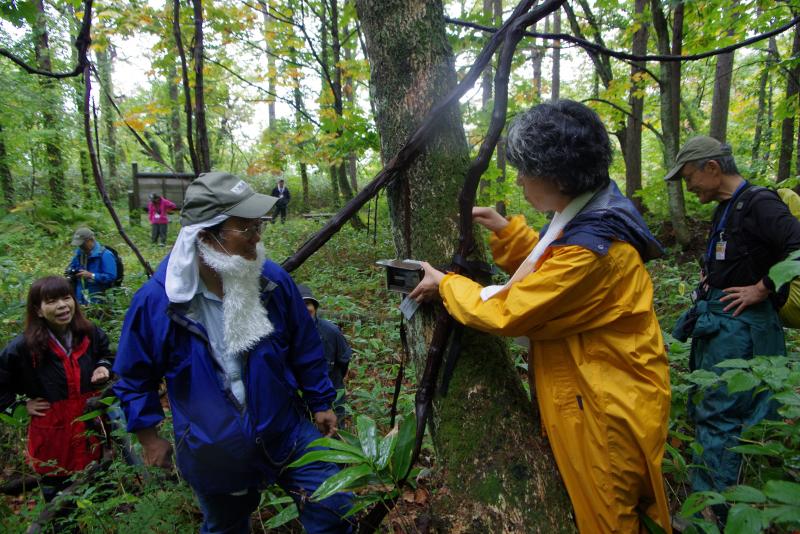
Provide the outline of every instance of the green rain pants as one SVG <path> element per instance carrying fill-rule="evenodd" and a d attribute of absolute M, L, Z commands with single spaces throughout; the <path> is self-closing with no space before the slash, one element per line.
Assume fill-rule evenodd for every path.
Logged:
<path fill-rule="evenodd" d="M 742 457 L 729 449 L 740 444 L 739 438 L 745 429 L 767 417 L 776 415 L 768 392 L 756 393 L 752 390 L 730 394 L 725 384 L 699 392 L 696 387 L 689 394 L 688 415 L 695 425 L 695 439 L 702 447 L 702 453 L 693 457 L 693 463 L 698 466 L 690 474 L 693 491 L 720 491 L 737 483 Z M 776 311 L 769 300 L 749 307 L 737 317 L 722 309 L 727 305 L 718 300 L 725 294 L 720 290 L 711 288 L 706 299 L 698 301 L 693 309 L 683 315 L 676 326 L 673 334 L 677 339 L 686 340 L 687 334 L 692 337 L 690 370 L 704 369 L 721 375 L 727 369 L 715 366 L 720 362 L 731 359 L 750 359 L 754 356 L 786 355 L 783 331 Z"/>

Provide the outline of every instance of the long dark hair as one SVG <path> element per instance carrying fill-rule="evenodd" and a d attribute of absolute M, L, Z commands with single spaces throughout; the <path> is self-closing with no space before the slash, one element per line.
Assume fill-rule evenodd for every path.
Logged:
<path fill-rule="evenodd" d="M 68 296 L 74 299 L 74 292 L 67 279 L 60 276 L 48 276 L 34 281 L 29 290 L 27 298 L 24 338 L 35 367 L 40 363 L 42 355 L 48 351 L 49 329 L 47 321 L 38 315 L 43 301 Z M 75 300 L 75 311 L 72 319 L 68 327 L 76 341 L 91 333 L 94 326 L 83 315 L 79 304 Z"/>

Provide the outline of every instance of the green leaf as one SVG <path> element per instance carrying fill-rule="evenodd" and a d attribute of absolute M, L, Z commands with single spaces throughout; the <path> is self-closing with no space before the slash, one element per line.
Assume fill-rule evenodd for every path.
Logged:
<path fill-rule="evenodd" d="M 640 511 L 639 516 L 645 528 L 649 533 L 654 534 L 666 534 L 664 529 L 659 525 L 651 518 L 646 514 Z"/>
<path fill-rule="evenodd" d="M 766 443 L 764 444 L 752 444 L 738 445 L 730 448 L 731 451 L 741 454 L 747 454 L 759 456 L 768 456 L 778 458 L 782 458 L 783 454 L 782 453 L 787 449 L 778 443 Z"/>
<path fill-rule="evenodd" d="M 769 480 L 764 487 L 764 493 L 771 499 L 780 503 L 796 505 L 800 506 L 800 484 L 788 481 L 774 480 Z"/>
<path fill-rule="evenodd" d="M 721 494 L 710 491 L 706 491 L 704 492 L 697 492 L 689 495 L 681 507 L 680 516 L 686 518 L 690 517 L 699 512 L 708 506 L 724 503 L 725 499 Z"/>
<path fill-rule="evenodd" d="M 406 475 L 411 463 L 416 434 L 416 420 L 412 415 L 405 418 L 400 418 L 398 425 L 398 437 L 396 443 L 394 452 L 391 459 L 393 478 L 397 481 Z"/>
<path fill-rule="evenodd" d="M 800 250 L 798 250 L 793 252 L 784 260 L 774 265 L 769 272 L 769 277 L 775 284 L 776 288 L 780 287 L 794 278 L 800 275 L 800 262 L 796 261 L 800 256 Z"/>
<path fill-rule="evenodd" d="M 759 490 L 750 486 L 742 485 L 735 486 L 723 492 L 723 494 L 728 502 L 753 503 L 763 503 L 767 500 L 765 495 Z"/>
<path fill-rule="evenodd" d="M 736 504 L 730 509 L 725 528 L 725 534 L 749 534 L 761 532 L 762 528 L 762 516 L 760 511 L 754 508 L 744 504 Z"/>
<path fill-rule="evenodd" d="M 346 464 L 363 463 L 367 459 L 363 456 L 354 454 L 350 452 L 330 449 L 318 450 L 308 452 L 300 458 L 288 465 L 288 467 L 293 468 L 301 467 L 317 461 L 327 462 L 341 464 Z"/>
<path fill-rule="evenodd" d="M 316 501 L 321 501 L 333 495 L 338 492 L 345 491 L 357 487 L 358 482 L 372 474 L 372 468 L 367 464 L 360 464 L 360 465 L 349 467 L 340 471 L 323 482 L 312 495 L 311 498 Z"/>
<path fill-rule="evenodd" d="M 722 361 L 716 364 L 715 363 L 715 367 L 722 368 L 728 368 L 747 369 L 751 368 L 752 360 L 747 360 L 735 358 L 736 359 L 731 359 Z"/>
<path fill-rule="evenodd" d="M 269 529 L 274 529 L 284 525 L 299 517 L 297 506 L 293 502 L 291 505 L 287 506 L 277 514 L 268 520 L 264 525 Z"/>
<path fill-rule="evenodd" d="M 34 24 L 37 12 L 35 5 L 32 1 L 26 0 L 18 0 L 14 1 L 6 1 L 0 2 L 0 18 L 7 20 L 17 27 L 22 27 L 26 22 L 32 26 Z"/>
<path fill-rule="evenodd" d="M 100 416 L 105 412 L 101 409 L 97 409 L 87 413 L 75 418 L 74 421 L 80 421 L 84 422 L 95 418 Z"/>
<path fill-rule="evenodd" d="M 362 449 L 365 455 L 372 460 L 376 460 L 378 444 L 377 441 L 377 432 L 375 422 L 370 418 L 364 415 L 358 415 L 357 420 L 357 431 L 361 446 Z"/>
<path fill-rule="evenodd" d="M 728 392 L 732 394 L 751 390 L 759 384 L 760 380 L 749 372 L 738 370 L 724 372 L 721 378 L 727 382 L 727 386 Z"/>
<path fill-rule="evenodd" d="M 307 445 L 308 449 L 320 447 L 342 451 L 349 452 L 357 456 L 362 457 L 364 452 L 359 448 L 348 444 L 336 439 L 325 437 L 313 441 Z"/>
<path fill-rule="evenodd" d="M 341 440 L 350 445 L 357 448 L 360 448 L 360 443 L 357 437 L 351 433 L 341 429 L 336 432 L 341 439 Z"/>
<path fill-rule="evenodd" d="M 387 465 L 395 448 L 398 435 L 398 428 L 396 425 L 381 441 L 378 450 L 376 466 L 380 469 L 384 469 Z"/>
<path fill-rule="evenodd" d="M 765 508 L 762 514 L 764 523 L 770 523 L 781 524 L 789 526 L 800 527 L 800 507 L 791 505 L 783 505 L 779 506 Z"/>

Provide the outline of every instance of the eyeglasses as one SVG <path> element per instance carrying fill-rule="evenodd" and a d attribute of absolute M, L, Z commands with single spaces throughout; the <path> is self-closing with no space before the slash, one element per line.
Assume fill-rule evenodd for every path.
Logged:
<path fill-rule="evenodd" d="M 260 220 L 259 221 L 242 230 L 233 228 L 224 228 L 220 231 L 225 232 L 234 232 L 243 235 L 247 239 L 251 239 L 257 235 L 261 235 L 263 228 L 264 221 Z"/>

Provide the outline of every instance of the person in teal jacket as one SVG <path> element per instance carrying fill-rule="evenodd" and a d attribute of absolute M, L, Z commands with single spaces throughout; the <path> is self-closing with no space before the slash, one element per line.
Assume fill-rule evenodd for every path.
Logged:
<path fill-rule="evenodd" d="M 78 247 L 65 273 L 66 277 L 74 284 L 76 300 L 82 305 L 98 302 L 103 292 L 112 286 L 117 276 L 117 270 L 116 261 L 112 252 L 98 242 L 93 231 L 88 228 L 84 227 L 76 229 L 71 242 L 72 246 Z"/>
<path fill-rule="evenodd" d="M 785 298 L 768 276 L 769 268 L 800 247 L 800 224 L 774 191 L 752 185 L 739 174 L 730 146 L 710 137 L 698 136 L 687 141 L 678 154 L 675 165 L 666 176 L 666 180 L 684 178 L 688 191 L 696 194 L 701 203 L 718 202 L 712 221 L 694 306 L 680 318 L 673 334 L 679 340 L 692 339 L 689 365 L 692 371 L 700 369 L 722 374 L 726 369 L 717 365 L 729 359 L 751 359 L 755 356 L 785 355 L 786 351 L 782 329 L 777 312 Z M 694 491 L 720 491 L 739 482 L 742 456 L 730 449 L 741 444 L 740 437 L 746 428 L 775 413 L 768 392 L 745 391 L 733 394 L 723 385 L 691 393 L 687 412 L 695 427 L 695 438 L 703 450 L 692 459 L 691 483 Z M 720 506 L 713 508 L 722 522 L 726 519 L 727 508 Z"/>

